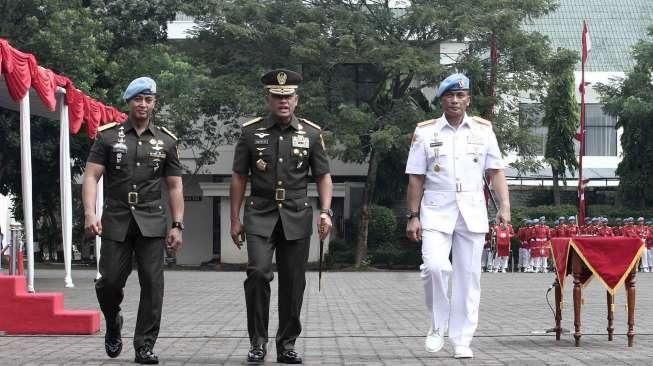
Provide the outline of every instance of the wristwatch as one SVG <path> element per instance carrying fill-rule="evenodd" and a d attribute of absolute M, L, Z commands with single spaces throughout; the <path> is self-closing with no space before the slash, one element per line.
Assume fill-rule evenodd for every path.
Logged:
<path fill-rule="evenodd" d="M 319 212 L 320 214 L 325 213 L 331 217 L 331 219 L 334 215 L 334 213 L 332 209 L 328 208 L 323 208 L 319 210 Z"/>
<path fill-rule="evenodd" d="M 415 217 L 419 217 L 419 212 L 417 211 L 407 210 L 407 212 L 405 216 L 407 220 L 409 220 Z"/>
<path fill-rule="evenodd" d="M 183 222 L 178 221 L 174 221 L 176 222 L 173 222 L 171 227 L 174 228 L 176 228 L 182 231 L 184 230 L 184 226 Z"/>

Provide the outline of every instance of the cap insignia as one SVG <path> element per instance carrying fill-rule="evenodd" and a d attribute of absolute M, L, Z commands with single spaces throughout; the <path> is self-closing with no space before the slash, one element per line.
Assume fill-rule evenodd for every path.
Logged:
<path fill-rule="evenodd" d="M 287 80 L 287 76 L 285 72 L 279 72 L 277 75 L 277 80 L 279 85 L 285 85 L 285 84 Z"/>

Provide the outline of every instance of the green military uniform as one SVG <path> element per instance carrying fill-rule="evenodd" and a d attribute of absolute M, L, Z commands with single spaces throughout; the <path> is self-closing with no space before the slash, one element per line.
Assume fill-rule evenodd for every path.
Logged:
<path fill-rule="evenodd" d="M 245 199 L 244 226 L 247 237 L 248 263 L 246 280 L 244 284 L 246 297 L 249 335 L 252 345 L 262 345 L 267 344 L 270 294 L 270 282 L 273 278 L 272 259 L 275 249 L 279 279 L 279 327 L 276 338 L 277 351 L 292 350 L 296 339 L 301 331 L 300 315 L 305 285 L 305 273 L 313 224 L 312 206 L 307 196 L 307 186 L 309 171 L 315 177 L 329 173 L 329 164 L 322 139 L 320 127 L 311 122 L 293 115 L 289 124 L 284 127 L 271 116 L 256 119 L 244 124 L 241 136 L 235 148 L 233 171 L 243 176 L 250 176 L 251 186 L 251 196 Z"/>
<path fill-rule="evenodd" d="M 139 136 L 130 120 L 121 125 L 114 124 L 103 126 L 98 134 L 86 161 L 105 166 L 104 179 L 105 200 L 102 221 L 102 242 L 100 262 L 100 277 L 95 286 L 99 303 L 106 319 L 116 319 L 119 315 L 124 286 L 132 268 L 132 253 L 136 254 L 137 267 L 141 289 L 141 294 L 134 338 L 135 350 L 147 344 L 152 348 L 157 338 L 160 324 L 163 292 L 163 261 L 167 228 L 162 189 L 162 181 L 165 176 L 181 176 L 182 170 L 178 157 L 176 137 L 165 129 L 150 124 Z"/>

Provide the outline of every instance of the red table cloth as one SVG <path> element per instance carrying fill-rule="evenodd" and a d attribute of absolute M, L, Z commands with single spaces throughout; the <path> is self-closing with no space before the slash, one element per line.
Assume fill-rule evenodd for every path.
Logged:
<path fill-rule="evenodd" d="M 645 249 L 645 243 L 640 238 L 620 237 L 595 237 L 575 236 L 570 238 L 551 238 L 550 245 L 557 278 L 563 289 L 565 276 L 571 273 L 570 256 L 570 250 L 574 251 L 591 272 L 581 279 L 582 283 L 586 284 L 592 276 L 597 277 L 609 293 L 614 294 L 615 290 L 624 283 L 626 278 L 638 261 Z"/>

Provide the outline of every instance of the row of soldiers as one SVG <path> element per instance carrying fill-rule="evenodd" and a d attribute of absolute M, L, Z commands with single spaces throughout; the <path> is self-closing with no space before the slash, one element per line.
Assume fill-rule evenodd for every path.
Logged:
<path fill-rule="evenodd" d="M 643 253 L 640 265 L 640 272 L 653 272 L 653 221 L 645 222 L 645 218 L 639 217 L 636 221 L 632 216 L 624 219 L 616 218 L 614 227 L 608 226 L 608 218 L 602 217 L 586 218 L 583 225 L 577 225 L 576 216 L 561 217 L 555 221 L 553 227 L 549 227 L 546 222 L 546 218 L 543 216 L 538 219 L 525 219 L 516 234 L 510 224 L 504 225 L 492 225 L 486 237 L 486 243 L 482 261 L 482 266 L 485 271 L 494 272 L 506 272 L 510 255 L 510 239 L 516 235 L 520 243 L 518 261 L 518 268 L 523 272 L 548 272 L 549 262 L 549 239 L 556 237 L 587 236 L 610 237 L 618 236 L 637 237 L 645 241 L 647 249 Z"/>

